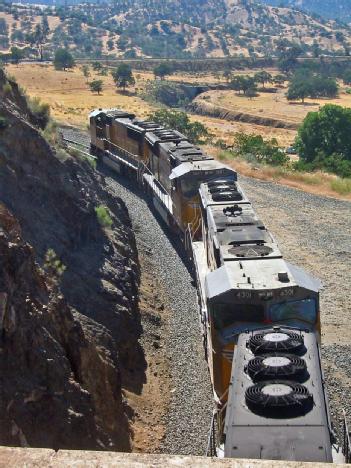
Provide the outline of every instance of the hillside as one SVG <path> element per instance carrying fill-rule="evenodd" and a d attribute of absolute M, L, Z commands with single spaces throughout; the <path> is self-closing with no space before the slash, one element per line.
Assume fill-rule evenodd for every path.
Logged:
<path fill-rule="evenodd" d="M 36 127 L 34 117 L 16 83 L 0 71 L 0 264 L 0 299 L 1 335 L 0 372 L 1 376 L 0 427 L 0 444 L 60 448 L 131 450 L 133 405 L 129 405 L 121 390 L 131 387 L 130 362 L 133 362 L 133 391 L 139 393 L 138 378 L 143 382 L 145 364 L 142 350 L 138 342 L 140 327 L 138 300 L 139 271 L 135 241 L 126 209 L 121 200 L 108 194 L 104 189 L 104 182 L 87 163 L 72 157 L 61 148 L 51 147 Z M 99 222 L 94 209 L 101 204 L 110 207 L 113 230 L 105 230 Z"/>
<path fill-rule="evenodd" d="M 305 55 L 334 54 L 344 54 L 351 46 L 351 36 L 350 29 L 334 21 L 313 17 L 296 10 L 259 4 L 251 0 L 191 0 L 187 2 L 183 0 L 152 0 L 124 1 L 118 0 L 107 4 L 88 4 L 42 8 L 31 6 L 0 4 L 0 50 L 5 52 L 13 45 L 26 49 L 28 56 L 39 56 L 42 48 L 46 57 L 51 57 L 55 48 L 67 46 L 78 56 L 100 57 L 104 54 L 114 57 L 180 57 L 189 58 L 237 56 L 248 57 L 260 57 L 276 55 L 278 42 L 283 38 L 301 45 Z M 40 24 L 44 27 L 46 33 L 38 38 L 37 29 Z"/>
<path fill-rule="evenodd" d="M 259 0 L 263 3 L 275 6 L 285 5 L 285 6 L 302 9 L 308 12 L 315 13 L 322 16 L 326 18 L 334 19 L 338 19 L 344 22 L 351 22 L 351 5 L 349 0 L 298 0 Z"/>

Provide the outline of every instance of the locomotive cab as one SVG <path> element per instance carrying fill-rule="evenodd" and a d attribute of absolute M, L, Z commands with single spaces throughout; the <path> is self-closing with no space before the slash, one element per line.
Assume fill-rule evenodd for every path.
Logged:
<path fill-rule="evenodd" d="M 182 230 L 185 230 L 190 224 L 192 228 L 192 235 L 196 238 L 200 236 L 201 232 L 201 213 L 199 187 L 205 181 L 209 181 L 222 177 L 234 182 L 237 176 L 235 171 L 208 157 L 201 152 L 196 160 L 192 154 L 194 159 L 182 162 L 173 169 L 169 177 L 172 182 L 172 197 L 175 208 L 175 216 Z"/>
<path fill-rule="evenodd" d="M 274 326 L 296 327 L 301 329 L 313 331 L 319 336 L 320 327 L 319 312 L 319 295 L 320 283 L 302 270 L 286 262 L 282 259 L 258 261 L 253 260 L 227 263 L 223 266 L 209 273 L 206 278 L 206 286 L 208 318 L 208 343 L 209 347 L 208 356 L 213 374 L 214 389 L 218 399 L 223 403 L 227 398 L 227 392 L 231 373 L 233 352 L 239 335 L 245 331 Z M 266 281 L 264 285 L 261 280 L 264 271 Z"/>

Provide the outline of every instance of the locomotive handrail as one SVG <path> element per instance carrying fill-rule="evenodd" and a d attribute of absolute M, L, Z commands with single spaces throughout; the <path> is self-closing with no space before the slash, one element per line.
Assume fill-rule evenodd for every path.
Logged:
<path fill-rule="evenodd" d="M 217 414 L 216 410 L 213 410 L 213 414 L 212 415 L 210 428 L 207 445 L 206 452 L 205 456 L 210 457 L 215 457 L 217 456 L 216 449 L 216 426 Z"/>
<path fill-rule="evenodd" d="M 350 432 L 348 426 L 345 410 L 343 408 L 343 445 L 342 449 L 346 464 L 347 463 L 351 463 L 351 447 Z"/>

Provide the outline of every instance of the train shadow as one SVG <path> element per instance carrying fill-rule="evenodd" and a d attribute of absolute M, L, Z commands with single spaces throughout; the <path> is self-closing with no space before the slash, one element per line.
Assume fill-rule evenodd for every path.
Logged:
<path fill-rule="evenodd" d="M 182 239 L 180 238 L 178 233 L 174 233 L 161 217 L 153 205 L 151 197 L 143 191 L 136 181 L 125 175 L 120 175 L 106 166 L 99 164 L 97 168 L 101 175 L 111 178 L 124 188 L 143 200 L 146 204 L 174 249 L 177 253 L 183 264 L 191 276 L 193 284 L 195 284 L 195 275 L 192 260 L 186 250 Z"/>

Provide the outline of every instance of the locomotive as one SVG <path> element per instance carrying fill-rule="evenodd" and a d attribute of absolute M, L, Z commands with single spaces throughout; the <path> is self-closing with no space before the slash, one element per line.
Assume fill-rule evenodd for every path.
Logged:
<path fill-rule="evenodd" d="M 320 335 L 319 294 L 320 282 L 301 269 L 285 261 L 274 238 L 255 213 L 250 202 L 238 182 L 236 171 L 219 162 L 192 143 L 182 134 L 153 122 L 140 120 L 133 114 L 116 109 L 100 110 L 90 113 L 91 151 L 100 161 L 119 173 L 136 179 L 145 192 L 149 194 L 158 213 L 173 232 L 178 233 L 191 257 L 198 290 L 200 322 L 206 357 L 212 382 L 215 408 L 209 439 L 208 454 L 219 456 L 332 462 L 333 437 L 319 355 Z"/>

